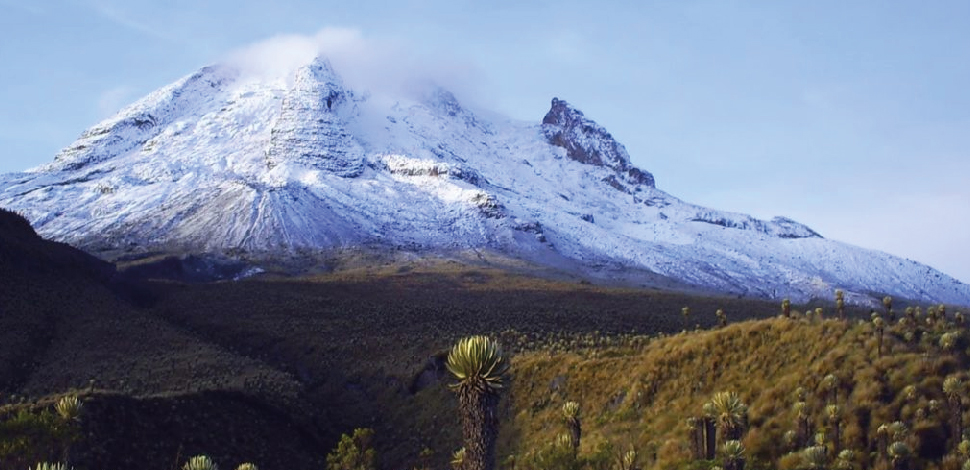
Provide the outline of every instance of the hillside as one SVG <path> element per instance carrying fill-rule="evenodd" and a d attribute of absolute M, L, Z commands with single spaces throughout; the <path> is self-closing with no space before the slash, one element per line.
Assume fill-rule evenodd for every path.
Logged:
<path fill-rule="evenodd" d="M 0 416 L 0 422 L 11 419 L 17 410 L 38 400 L 43 404 L 49 395 L 80 389 L 99 398 L 90 401 L 90 409 L 98 410 L 100 402 L 110 406 L 107 412 L 93 412 L 105 420 L 89 423 L 98 442 L 90 447 L 82 460 L 87 468 L 100 461 L 119 469 L 143 452 L 138 448 L 161 434 L 169 436 L 178 435 L 163 431 L 165 419 L 180 423 L 195 423 L 200 402 L 244 416 L 254 427 L 269 423 L 261 435 L 281 449 L 289 442 L 301 442 L 286 432 L 295 413 L 281 415 L 279 403 L 294 391 L 293 380 L 272 368 L 235 355 L 132 306 L 127 300 L 131 286 L 117 283 L 111 266 L 69 246 L 44 240 L 37 236 L 22 217 L 0 210 Z M 0 445 L 0 469 L 23 468 L 37 461 L 60 456 L 45 448 L 39 435 L 33 435 L 34 451 L 24 453 Z M 193 386 L 194 379 L 217 382 L 223 392 L 218 400 L 207 399 L 203 391 L 215 388 Z M 256 376 L 273 383 L 273 394 L 254 386 L 245 386 Z M 302 450 L 312 446 L 304 445 L 292 452 L 291 460 L 314 461 Z M 0 443 L 23 431 L 0 426 Z M 135 393 L 130 383 L 139 383 L 152 393 Z M 184 432 L 185 444 L 191 444 L 194 433 Z M 210 434 L 208 429 L 200 429 L 194 436 Z"/>
<path fill-rule="evenodd" d="M 836 465 L 831 419 L 826 418 L 827 405 L 836 404 L 841 408 L 839 449 L 855 450 L 854 468 L 888 468 L 889 461 L 879 461 L 879 427 L 901 421 L 907 428 L 891 440 L 904 442 L 913 452 L 906 468 L 954 468 L 966 459 L 952 451 L 951 416 L 966 415 L 967 343 L 962 327 L 960 345 L 947 353 L 934 342 L 953 326 L 919 327 L 929 332 L 922 340 L 906 341 L 904 326 L 886 333 L 882 354 L 877 354 L 877 334 L 871 325 L 836 321 L 773 319 L 740 323 L 715 331 L 679 334 L 642 344 L 631 343 L 577 352 L 575 343 L 566 343 L 562 352 L 523 354 L 516 359 L 510 416 L 511 428 L 505 431 L 505 452 L 514 452 L 526 468 L 542 468 L 534 462 L 538 453 L 549 452 L 557 434 L 564 432 L 559 409 L 569 399 L 582 404 L 586 424 L 580 455 L 595 460 L 597 450 L 608 442 L 624 451 L 630 446 L 638 450 L 643 468 L 685 467 L 692 459 L 688 418 L 704 417 L 703 406 L 719 391 L 735 391 L 748 406 L 747 432 L 742 440 L 750 468 L 807 468 L 798 451 L 806 446 L 793 445 L 786 433 L 798 430 L 795 402 L 800 388 L 804 391 L 810 429 L 824 433 L 829 452 L 826 465 Z M 943 391 L 944 378 L 959 377 L 961 409 L 957 412 Z M 834 375 L 835 393 L 823 383 L 828 374 Z"/>
<path fill-rule="evenodd" d="M 690 453 L 685 422 L 717 391 L 734 390 L 749 406 L 749 431 L 744 439 L 753 468 L 795 468 L 795 457 L 785 457 L 784 433 L 792 428 L 792 393 L 804 386 L 814 426 L 822 426 L 819 381 L 831 372 L 840 380 L 839 404 L 845 408 L 844 446 L 861 450 L 858 464 L 869 468 L 868 451 L 879 424 L 903 419 L 913 432 L 905 437 L 918 457 L 913 468 L 932 468 L 941 460 L 940 445 L 952 433 L 942 425 L 942 379 L 966 373 L 965 336 L 946 352 L 936 344 L 957 318 L 951 306 L 946 322 L 888 329 L 880 356 L 871 325 L 832 320 L 778 319 L 777 303 L 724 297 L 711 297 L 543 279 L 480 266 L 425 261 L 299 278 L 260 276 L 237 282 L 183 284 L 166 280 L 124 285 L 104 279 L 105 265 L 63 245 L 42 241 L 16 215 L 0 213 L 4 247 L 17 246 L 22 261 L 2 263 L 0 374 L 0 444 L 24 431 L 13 417 L 22 410 L 46 410 L 63 393 L 79 393 L 85 404 L 81 437 L 70 449 L 78 470 L 105 468 L 169 469 L 188 456 L 206 452 L 227 466 L 246 460 L 257 461 L 262 469 L 320 468 L 341 434 L 372 426 L 381 469 L 417 466 L 422 449 L 434 450 L 433 468 L 442 468 L 458 444 L 456 406 L 441 362 L 445 351 L 460 337 L 481 332 L 497 337 L 513 355 L 513 379 L 503 401 L 500 461 L 515 455 L 516 468 L 532 468 L 562 427 L 558 411 L 566 399 L 581 403 L 585 423 L 580 462 L 591 468 L 610 468 L 611 449 L 638 448 L 645 469 L 687 465 Z M 61 449 L 34 434 L 26 448 L 0 446 L 4 470 L 60 457 Z M 715 309 L 727 310 L 729 326 L 716 330 Z M 917 392 L 904 403 L 902 389 L 915 384 Z M 867 310 L 849 310 L 855 319 L 868 318 Z M 682 306 L 691 306 L 693 313 L 685 322 Z M 138 308 L 125 300 L 137 296 Z"/>

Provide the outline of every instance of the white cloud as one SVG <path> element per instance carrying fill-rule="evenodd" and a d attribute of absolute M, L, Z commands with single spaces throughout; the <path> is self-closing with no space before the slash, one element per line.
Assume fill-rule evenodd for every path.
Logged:
<path fill-rule="evenodd" d="M 88 6 L 94 10 L 98 15 L 122 27 L 131 31 L 157 39 L 169 42 L 177 42 L 171 37 L 160 30 L 144 22 L 131 17 L 122 10 L 102 0 L 97 0 L 89 3 Z"/>
<path fill-rule="evenodd" d="M 482 87 L 482 71 L 462 61 L 440 57 L 431 59 L 419 56 L 411 51 L 403 42 L 366 38 L 358 29 L 327 27 L 312 35 L 279 35 L 234 51 L 227 56 L 227 61 L 241 68 L 245 73 L 262 78 L 272 78 L 281 77 L 319 56 L 327 58 L 336 71 L 350 88 L 378 95 L 403 96 L 424 90 L 430 82 L 448 89 L 465 100 L 472 99 Z"/>
<path fill-rule="evenodd" d="M 102 92 L 99 96 L 97 106 L 101 117 L 107 117 L 118 112 L 134 98 L 134 89 L 128 86 L 120 86 Z"/>
<path fill-rule="evenodd" d="M 29 0 L 25 1 L 5 0 L 0 0 L 0 7 L 8 8 L 36 15 L 41 15 L 47 13 L 44 9 L 36 4 L 36 2 Z"/>

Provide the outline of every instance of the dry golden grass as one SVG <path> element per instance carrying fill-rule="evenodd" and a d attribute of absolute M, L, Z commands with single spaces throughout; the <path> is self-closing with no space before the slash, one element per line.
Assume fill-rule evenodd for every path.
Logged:
<path fill-rule="evenodd" d="M 718 390 L 735 390 L 750 407 L 750 430 L 744 439 L 752 468 L 797 465 L 782 444 L 782 434 L 794 427 L 793 391 L 805 387 L 814 423 L 820 426 L 824 402 L 818 390 L 823 376 L 832 373 L 840 378 L 839 404 L 845 409 L 844 447 L 858 450 L 867 469 L 875 429 L 881 424 L 903 420 L 912 431 L 905 437 L 920 456 L 914 468 L 936 468 L 941 460 L 939 444 L 947 438 L 942 380 L 953 373 L 966 379 L 965 339 L 953 353 L 943 353 L 936 344 L 945 327 L 922 325 L 909 342 L 900 326 L 886 331 L 883 355 L 877 357 L 874 332 L 868 324 L 777 319 L 781 303 L 602 286 L 538 278 L 512 271 L 441 262 L 358 268 L 303 278 L 270 278 L 197 285 L 162 282 L 111 290 L 84 257 L 23 234 L 0 244 L 0 415 L 7 416 L 24 407 L 19 401 L 81 390 L 88 401 L 76 468 L 171 469 L 178 456 L 207 452 L 227 463 L 253 459 L 264 469 L 318 466 L 342 434 L 359 427 L 376 428 L 375 443 L 382 468 L 404 468 L 418 461 L 423 448 L 434 449 L 433 466 L 442 469 L 458 443 L 458 422 L 440 357 L 460 336 L 490 333 L 513 352 L 513 381 L 504 400 L 499 462 L 514 454 L 522 464 L 564 430 L 559 410 L 567 399 L 581 403 L 583 412 L 582 456 L 596 466 L 608 463 L 607 442 L 617 451 L 637 447 L 644 468 L 688 467 L 686 418 L 699 415 L 701 406 Z M 717 331 L 714 311 L 725 308 L 730 325 Z M 917 386 L 916 398 L 907 401 L 901 392 L 908 384 Z M 685 325 L 680 308 L 691 307 L 690 323 Z M 139 308 L 124 299 L 137 298 Z"/>
<path fill-rule="evenodd" d="M 590 453 L 604 442 L 631 443 L 649 457 L 646 468 L 669 468 L 689 462 L 687 418 L 701 415 L 701 407 L 716 391 L 735 390 L 749 406 L 750 429 L 743 441 L 754 468 L 773 468 L 787 452 L 782 434 L 795 428 L 794 393 L 799 386 L 806 388 L 813 421 L 819 428 L 825 424 L 822 413 L 827 401 L 819 385 L 823 377 L 833 373 L 839 380 L 838 402 L 845 411 L 842 448 L 851 448 L 867 456 L 877 426 L 902 419 L 912 431 L 906 437 L 920 456 L 918 468 L 934 468 L 942 458 L 942 440 L 948 438 L 945 423 L 946 410 L 929 413 L 929 400 L 943 401 L 942 378 L 952 373 L 965 378 L 966 362 L 962 354 L 941 356 L 938 348 L 919 349 L 902 344 L 895 333 L 887 333 L 887 352 L 876 358 L 872 327 L 866 324 L 850 325 L 834 320 L 813 323 L 780 319 L 742 322 L 720 330 L 673 335 L 650 342 L 639 352 L 596 358 L 570 353 L 522 353 L 514 360 L 510 425 L 503 435 L 502 452 L 522 454 L 552 440 L 564 428 L 557 426 L 559 406 L 570 399 L 583 405 L 585 420 L 582 450 Z M 915 385 L 919 393 L 913 403 L 905 403 L 901 392 L 906 385 Z M 927 411 L 917 419 L 919 407 Z"/>

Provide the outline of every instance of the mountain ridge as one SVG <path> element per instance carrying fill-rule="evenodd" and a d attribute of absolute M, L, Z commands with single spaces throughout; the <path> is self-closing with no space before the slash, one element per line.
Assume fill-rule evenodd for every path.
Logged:
<path fill-rule="evenodd" d="M 160 252 L 227 255 L 258 263 L 273 259 L 325 257 L 326 253 L 354 247 L 395 247 L 417 253 L 484 248 L 545 265 L 580 266 L 584 275 L 630 280 L 645 272 L 732 294 L 763 297 L 830 298 L 833 288 L 843 288 L 860 303 L 887 293 L 918 300 L 970 305 L 970 287 L 925 265 L 823 238 L 811 228 L 782 216 L 765 221 L 745 214 L 710 209 L 687 203 L 657 188 L 654 175 L 633 165 L 625 148 L 607 131 L 563 99 L 554 98 L 542 122 L 526 123 L 483 117 L 467 109 L 448 91 L 434 85 L 414 96 L 382 101 L 345 83 L 325 58 L 319 57 L 280 77 L 256 79 L 227 64 L 207 67 L 145 97 L 88 130 L 44 167 L 0 176 L 0 205 L 24 213 L 43 236 L 74 244 L 109 260 Z"/>

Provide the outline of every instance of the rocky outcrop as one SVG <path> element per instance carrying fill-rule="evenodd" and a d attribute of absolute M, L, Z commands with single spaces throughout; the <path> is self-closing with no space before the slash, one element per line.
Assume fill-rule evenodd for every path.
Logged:
<path fill-rule="evenodd" d="M 707 210 L 699 210 L 690 221 L 706 223 L 727 228 L 755 231 L 768 235 L 781 238 L 822 238 L 819 234 L 806 226 L 793 220 L 783 217 L 775 217 L 769 222 L 757 219 L 749 215 Z"/>
<path fill-rule="evenodd" d="M 542 130 L 549 143 L 566 150 L 566 155 L 573 160 L 585 164 L 609 168 L 615 171 L 616 176 L 605 179 L 608 184 L 621 191 L 630 192 L 626 185 L 654 187 L 655 182 L 652 174 L 634 167 L 624 146 L 616 141 L 610 133 L 593 121 L 586 118 L 581 111 L 570 106 L 566 101 L 553 98 L 550 110 L 542 120 Z"/>
<path fill-rule="evenodd" d="M 386 155 L 381 158 L 380 163 L 377 167 L 393 174 L 407 176 L 427 176 L 441 178 L 452 178 L 463 181 L 477 187 L 487 184 L 487 180 L 476 171 L 470 168 L 461 165 L 430 160 L 415 159 L 397 155 Z"/>

